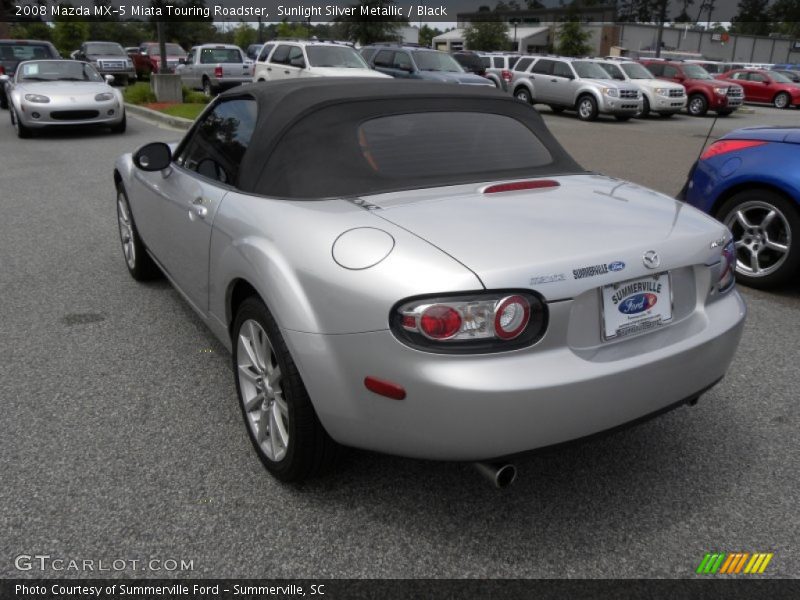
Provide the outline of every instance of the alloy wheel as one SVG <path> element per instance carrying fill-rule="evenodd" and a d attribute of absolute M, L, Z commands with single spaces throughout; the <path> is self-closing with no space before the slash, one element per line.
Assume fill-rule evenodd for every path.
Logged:
<path fill-rule="evenodd" d="M 778 208 L 764 201 L 753 200 L 742 203 L 726 216 L 724 222 L 734 235 L 737 260 L 737 272 L 750 277 L 765 277 L 779 270 L 789 255 L 791 244 L 791 228 L 785 216 Z"/>
<path fill-rule="evenodd" d="M 136 265 L 136 253 L 133 229 L 124 194 L 120 191 L 118 194 L 117 205 L 118 219 L 120 235 L 123 251 L 127 264 L 130 269 L 135 269 Z"/>
<path fill-rule="evenodd" d="M 240 326 L 237 342 L 237 375 L 239 379 L 241 398 L 249 427 L 262 452 L 270 461 L 279 462 L 286 456 L 289 443 L 289 415 L 288 406 L 284 398 L 282 386 L 282 375 L 273 346 L 264 328 L 255 319 L 248 319 Z"/>

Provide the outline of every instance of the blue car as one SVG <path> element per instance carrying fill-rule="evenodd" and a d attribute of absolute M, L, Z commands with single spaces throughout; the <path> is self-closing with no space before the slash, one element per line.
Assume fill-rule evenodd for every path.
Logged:
<path fill-rule="evenodd" d="M 773 287 L 795 279 L 800 269 L 800 128 L 786 127 L 762 127 L 735 130 L 712 144 L 702 154 L 692 169 L 679 198 L 720 220 L 732 231 L 735 241 L 737 279 L 743 284 L 759 288 Z"/>

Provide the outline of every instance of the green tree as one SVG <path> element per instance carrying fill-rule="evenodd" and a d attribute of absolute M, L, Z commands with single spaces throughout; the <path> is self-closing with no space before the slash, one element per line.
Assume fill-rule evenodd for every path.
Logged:
<path fill-rule="evenodd" d="M 564 56 L 585 56 L 591 53 L 592 49 L 587 43 L 592 34 L 584 30 L 579 22 L 575 20 L 567 20 L 559 27 L 559 39 L 557 53 Z"/>
<path fill-rule="evenodd" d="M 432 47 L 433 43 L 433 38 L 437 36 L 443 34 L 441 30 L 437 28 L 432 28 L 426 24 L 423 24 L 419 29 L 419 34 L 418 43 L 423 46 L 428 47 Z"/>
<path fill-rule="evenodd" d="M 774 24 L 774 31 L 791 37 L 796 39 L 800 37 L 800 2 L 797 0 L 776 0 L 770 10 L 770 16 Z"/>
<path fill-rule="evenodd" d="M 68 17 L 60 16 L 54 19 L 54 23 L 52 31 L 52 41 L 59 51 L 62 56 L 68 57 L 70 53 L 78 48 L 83 41 L 87 40 L 90 31 L 88 22 L 79 19 L 79 17 Z M 72 7 L 71 3 L 65 2 L 58 5 L 67 8 Z"/>
<path fill-rule="evenodd" d="M 510 42 L 506 23 L 495 21 L 478 21 L 472 23 L 464 30 L 464 36 L 467 48 L 478 51 L 491 51 L 504 50 L 508 49 Z"/>
<path fill-rule="evenodd" d="M 771 25 L 768 19 L 768 8 L 769 0 L 740 0 L 738 5 L 739 11 L 731 20 L 731 30 L 733 33 L 754 35 L 768 35 L 771 30 Z"/>
<path fill-rule="evenodd" d="M 361 8 L 366 7 L 370 9 L 389 9 L 395 6 L 394 0 L 360 0 L 359 4 L 354 6 L 355 10 L 354 16 L 337 18 L 337 22 L 341 24 L 341 33 L 346 39 L 357 42 L 363 45 L 384 41 L 400 41 L 399 29 L 401 25 L 408 24 L 408 18 L 395 16 L 361 16 Z"/>
<path fill-rule="evenodd" d="M 257 43 L 258 39 L 258 30 L 252 27 L 242 20 L 234 31 L 234 41 L 233 43 L 241 48 L 246 50 L 249 45 Z"/>
<path fill-rule="evenodd" d="M 21 22 L 11 23 L 7 37 L 14 39 L 31 39 L 52 41 L 52 28 L 47 24 L 40 20 L 34 20 L 27 22 Z"/>
<path fill-rule="evenodd" d="M 290 22 L 284 21 L 279 23 L 276 30 L 276 35 L 278 38 L 301 39 L 309 39 L 309 29 L 305 24 L 298 22 Z"/>
<path fill-rule="evenodd" d="M 10 19 L 8 15 L 12 14 L 13 6 L 11 0 L 0 0 L 0 39 L 5 38 L 9 38 L 11 34 L 10 31 Z"/>

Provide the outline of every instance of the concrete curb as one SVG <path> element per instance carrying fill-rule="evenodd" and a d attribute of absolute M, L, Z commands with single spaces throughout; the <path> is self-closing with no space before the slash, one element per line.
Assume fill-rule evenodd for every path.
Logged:
<path fill-rule="evenodd" d="M 131 114 L 162 123 L 178 129 L 189 130 L 194 121 L 189 119 L 173 116 L 141 106 L 128 103 L 125 103 L 126 110 Z"/>

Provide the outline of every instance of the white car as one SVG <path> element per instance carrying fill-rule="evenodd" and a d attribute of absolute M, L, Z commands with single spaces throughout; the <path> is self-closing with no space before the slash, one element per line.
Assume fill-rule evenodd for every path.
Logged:
<path fill-rule="evenodd" d="M 304 77 L 326 77 L 331 76 L 385 78 L 389 77 L 370 68 L 361 56 L 350 46 L 337 43 L 314 41 L 304 41 L 290 42 L 286 41 L 272 45 L 267 44 L 262 51 L 256 64 L 253 78 L 254 82 L 271 81 Z"/>
<path fill-rule="evenodd" d="M 687 103 L 687 94 L 683 85 L 656 78 L 647 68 L 639 63 L 631 61 L 598 61 L 614 80 L 627 82 L 638 87 L 643 96 L 643 105 L 638 117 L 646 117 L 651 111 L 665 117 L 670 117 L 684 109 Z"/>
<path fill-rule="evenodd" d="M 13 78 L 0 74 L 0 84 L 7 84 L 11 120 L 20 138 L 29 137 L 33 129 L 82 125 L 106 126 L 116 133 L 123 133 L 126 128 L 126 117 L 122 93 L 109 85 L 115 78 L 108 74 L 104 79 L 91 64 L 72 60 L 33 60 L 20 63 Z"/>

